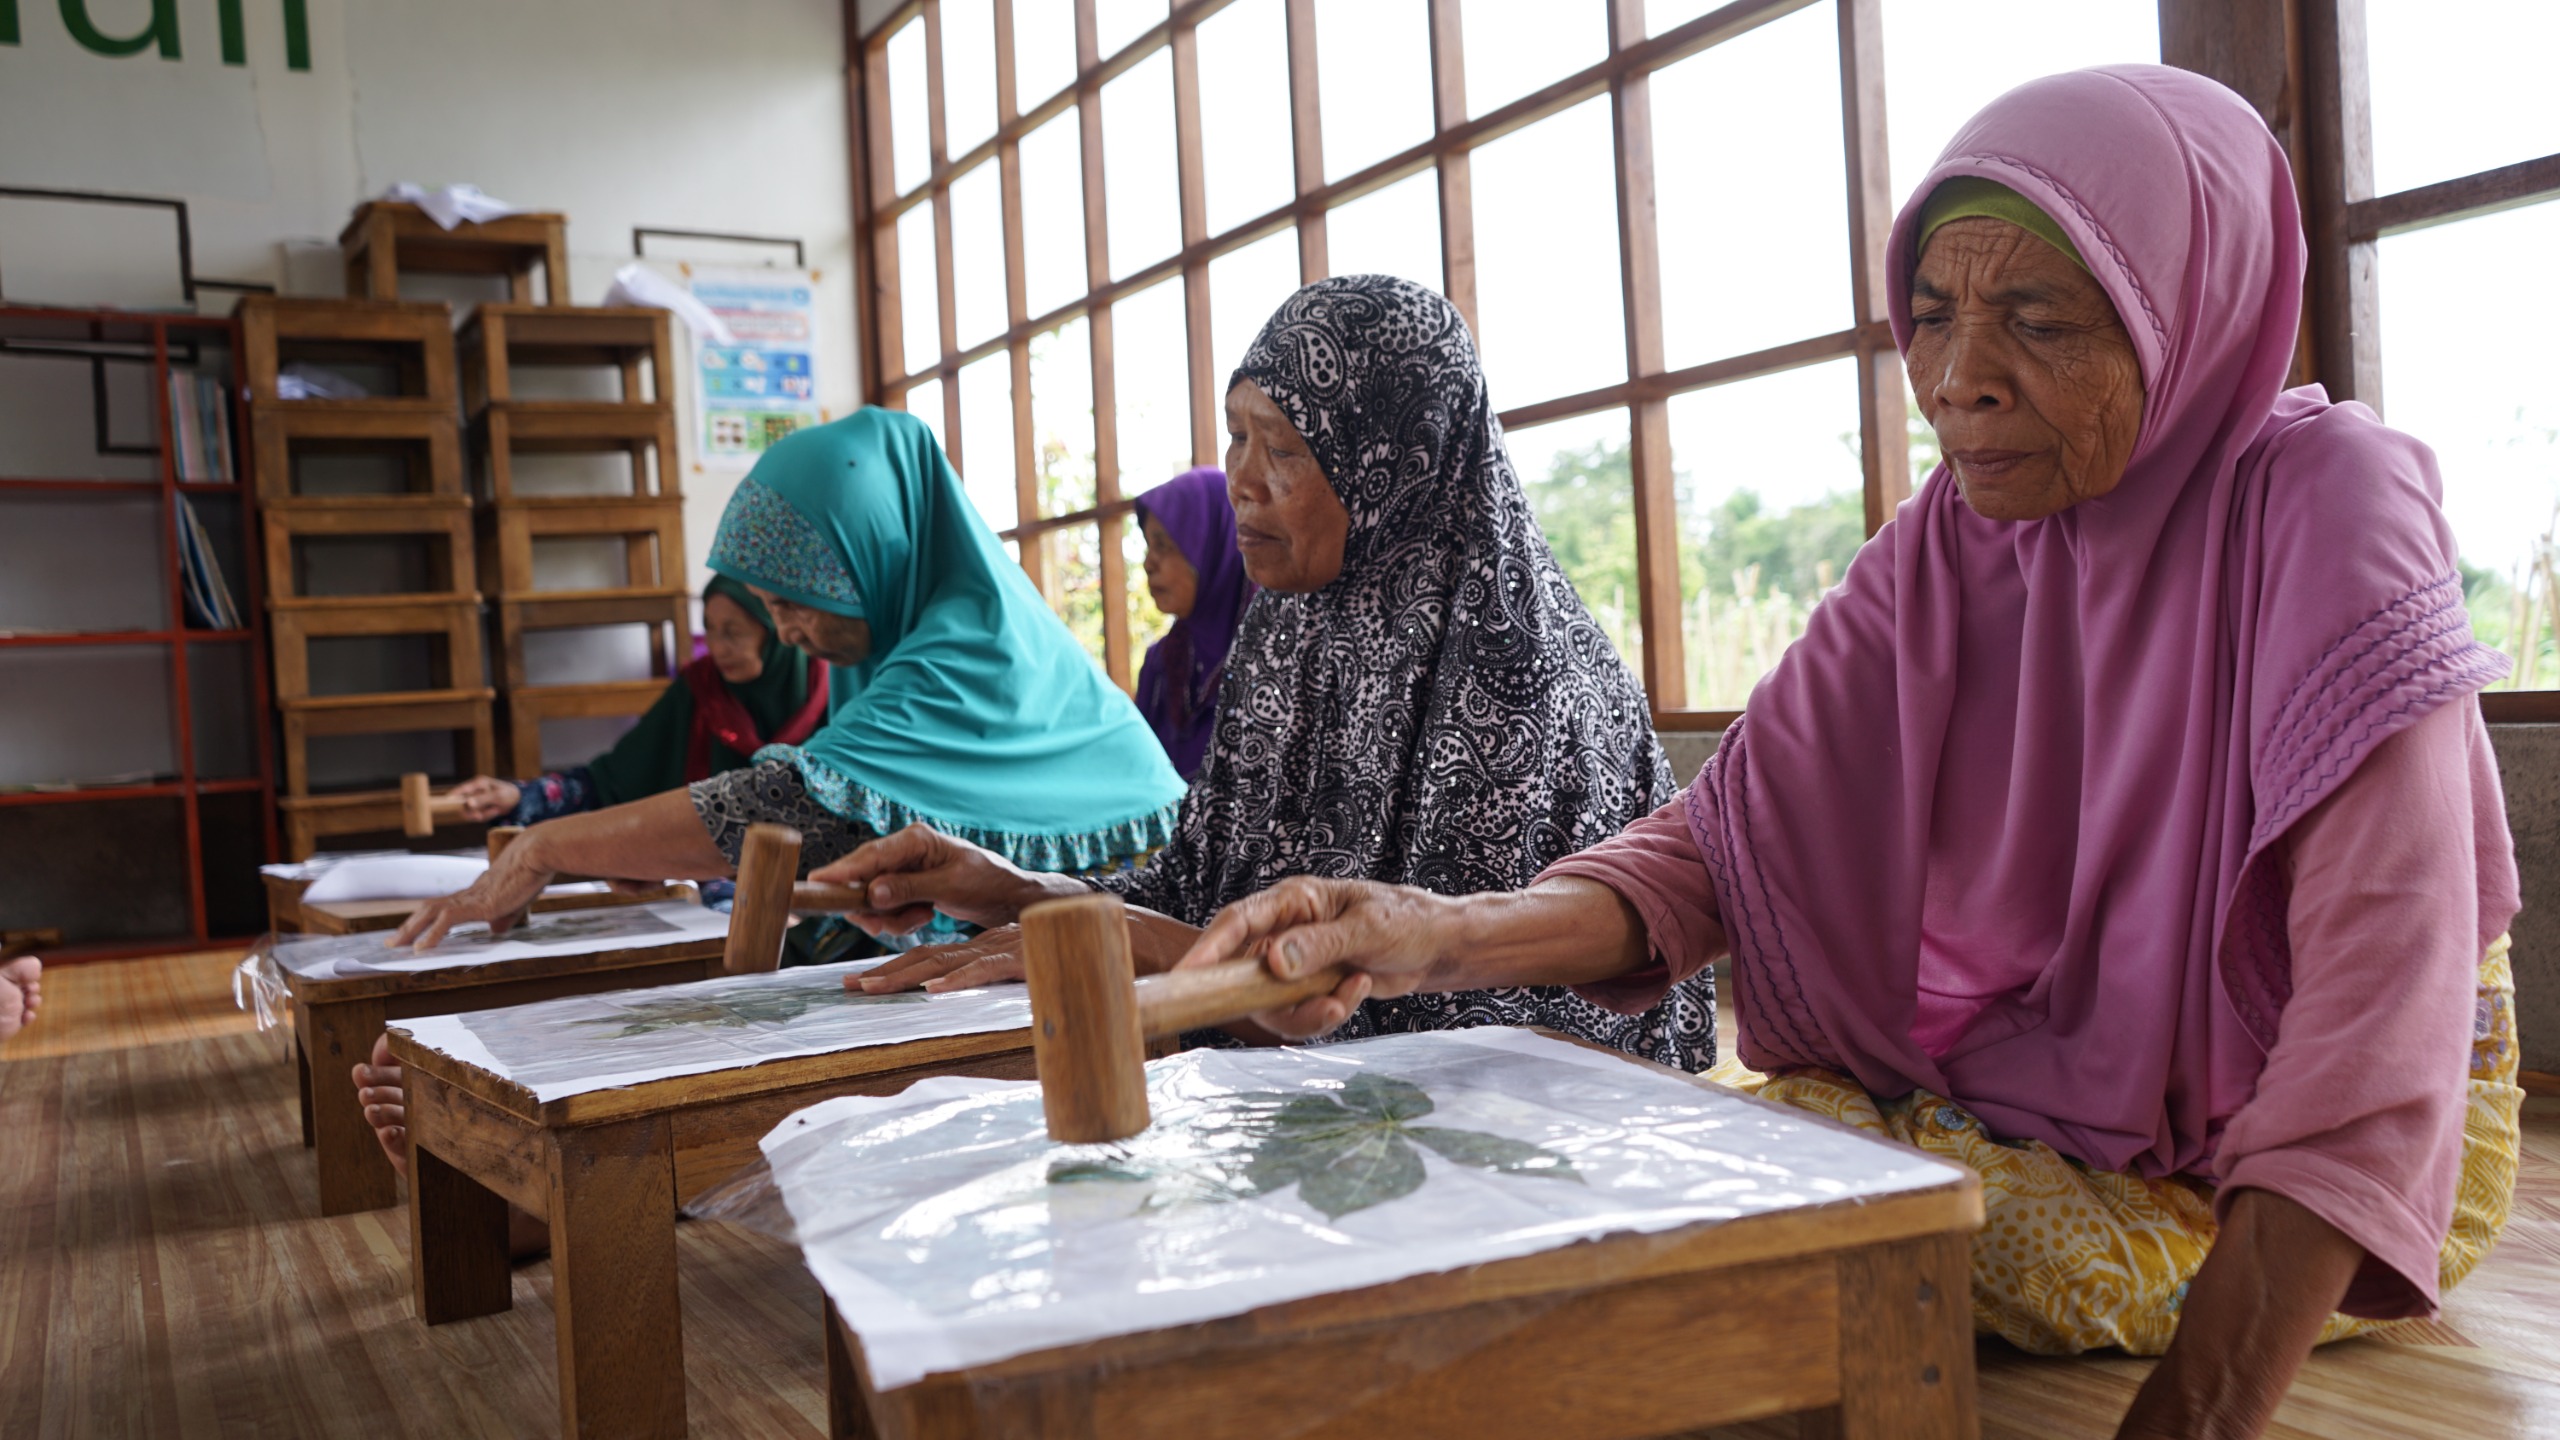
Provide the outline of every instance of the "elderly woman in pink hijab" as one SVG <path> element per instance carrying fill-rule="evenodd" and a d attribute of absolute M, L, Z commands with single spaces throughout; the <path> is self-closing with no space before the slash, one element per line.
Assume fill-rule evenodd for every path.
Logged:
<path fill-rule="evenodd" d="M 2253 111 L 2221 86 L 2176 70 L 2129 65 L 2047 78 L 2003 96 L 1959 132 L 1900 215 L 1890 241 L 1894 334 L 1947 462 L 1860 554 L 1690 789 L 1667 808 L 1511 893 L 1453 897 L 1361 882 L 1292 879 L 1226 909 L 1183 964 L 1258 948 L 1283 975 L 1348 960 L 1339 990 L 1259 1020 L 1282 1035 L 1319 1035 L 1372 994 L 1559 983 L 1628 1010 L 1730 951 L 1743 1062 L 1719 1074 L 1982 1170 L 1990 1221 L 1975 1244 L 1976 1322 L 2031 1350 L 2163 1352 L 2122 1435 L 2257 1435 L 2315 1342 L 2432 1311 L 2503 1225 L 2515 1171 L 2517 1104 L 2504 931 L 2519 902 L 2499 785 L 2473 695 L 2505 670 L 2470 634 L 2432 452 L 2363 408 L 2282 385 L 2295 347 L 2305 254 L 2287 160 Z"/>

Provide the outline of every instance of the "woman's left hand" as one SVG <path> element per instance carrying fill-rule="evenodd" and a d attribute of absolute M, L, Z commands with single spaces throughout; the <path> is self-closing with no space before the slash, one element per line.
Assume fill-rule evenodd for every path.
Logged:
<path fill-rule="evenodd" d="M 391 946 L 408 945 L 420 950 L 432 948 L 456 925 L 476 921 L 488 923 L 494 934 L 503 934 L 554 879 L 537 838 L 542 827 L 535 827 L 501 853 L 479 880 L 461 892 L 422 904 L 385 943 Z"/>
<path fill-rule="evenodd" d="M 1025 975 L 1020 953 L 1020 928 L 1011 925 L 989 930 L 965 942 L 917 948 L 869 971 L 845 977 L 844 988 L 860 993 L 883 994 L 918 988 L 937 993 L 1003 983 L 1021 983 Z"/>

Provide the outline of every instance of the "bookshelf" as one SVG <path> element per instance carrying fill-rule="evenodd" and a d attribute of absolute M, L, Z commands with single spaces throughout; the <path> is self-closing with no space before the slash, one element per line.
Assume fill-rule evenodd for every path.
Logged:
<path fill-rule="evenodd" d="M 0 628 L 0 664 L 105 661 L 122 680 L 141 674 L 131 655 L 156 651 L 164 696 L 50 690 L 37 671 L 0 681 L 16 691 L 12 723 L 56 731 L 80 726 L 84 714 L 168 705 L 167 764 L 70 788 L 32 788 L 24 776 L 0 786 L 0 849 L 14 858 L 0 889 L 0 928 L 62 928 L 66 943 L 45 953 L 53 961 L 148 955 L 237 943 L 262 928 L 259 865 L 275 855 L 274 746 L 269 723 L 263 593 L 247 412 L 238 387 L 240 332 L 231 318 L 196 314 L 0 305 L 0 358 L 88 365 L 96 381 L 91 414 L 65 413 L 62 424 L 94 424 L 98 456 L 127 457 L 116 469 L 148 464 L 152 479 L 0 473 L 0 528 L 38 525 L 38 507 L 99 505 L 124 514 L 97 517 L 102 533 L 151 516 L 157 544 L 125 536 L 125 555 L 156 554 L 156 574 L 135 580 L 162 589 L 156 623 L 96 629 Z M 216 626 L 191 604 L 187 507 L 198 502 L 215 511 L 208 548 L 229 586 L 229 603 Z M 151 414 L 149 444 L 108 444 L 107 366 L 147 369 Z M 218 406 L 228 430 L 229 468 L 216 475 L 220 449 L 182 431 L 189 405 L 173 404 L 172 375 L 218 382 L 189 392 Z M 17 618 L 0 609 L 1 628 Z"/>

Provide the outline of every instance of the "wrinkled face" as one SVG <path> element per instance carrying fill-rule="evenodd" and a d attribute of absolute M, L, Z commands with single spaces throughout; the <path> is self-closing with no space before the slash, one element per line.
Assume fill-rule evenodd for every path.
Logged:
<path fill-rule="evenodd" d="M 1985 216 L 1951 221 L 1933 234 L 1914 274 L 1911 303 L 1913 330 L 1906 361 L 1911 387 L 1970 508 L 1989 519 L 2015 521 L 2042 519 L 2112 491 L 2122 479 L 2138 437 L 2144 399 L 2138 357 L 2128 334 L 2096 279 L 2066 255 L 2019 226 Z"/>
<path fill-rule="evenodd" d="M 760 677 L 763 668 L 762 655 L 767 632 L 744 608 L 725 595 L 714 594 L 704 601 L 704 625 L 706 648 L 723 680 L 733 686 L 749 684 Z"/>
<path fill-rule="evenodd" d="M 1294 593 L 1312 593 L 1340 576 L 1350 517 L 1293 423 L 1255 383 L 1241 380 L 1227 395 L 1226 413 L 1230 442 L 1225 465 L 1230 500 L 1237 514 L 1237 542 L 1249 577 L 1262 588 Z"/>
<path fill-rule="evenodd" d="M 1145 519 L 1143 528 L 1147 544 L 1144 565 L 1145 577 L 1151 599 L 1161 613 L 1172 619 L 1180 619 L 1190 614 L 1196 602 L 1197 573 L 1179 547 L 1157 519 L 1151 515 Z"/>
<path fill-rule="evenodd" d="M 866 620 L 845 617 L 792 602 L 751 584 L 748 589 L 765 604 L 775 623 L 777 637 L 811 655 L 834 665 L 859 665 L 871 654 L 871 633 Z"/>

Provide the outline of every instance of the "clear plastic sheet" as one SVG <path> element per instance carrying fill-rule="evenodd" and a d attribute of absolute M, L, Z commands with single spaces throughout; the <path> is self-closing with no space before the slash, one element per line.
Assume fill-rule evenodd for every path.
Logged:
<path fill-rule="evenodd" d="M 254 1013 L 258 1030 L 267 1031 L 290 1022 L 290 999 L 283 970 L 275 963 L 273 951 L 280 937 L 271 932 L 260 937 L 233 971 L 232 986 L 236 1008 Z"/>
<path fill-rule="evenodd" d="M 770 1178 L 743 1177 L 697 1202 L 691 1213 L 772 1227 L 776 1190 L 809 1266 L 861 1340 L 871 1379 L 880 1390 L 1033 1352 L 1238 1315 L 1264 1306 L 1620 1236 L 1945 1184 L 1962 1172 L 1918 1154 L 1523 1030 L 1486 1029 L 1384 1037 L 1323 1047 L 1190 1051 L 1148 1066 L 1154 1125 L 1118 1145 L 1064 1146 L 1046 1138 L 1036 1084 L 931 1078 L 894 1097 L 839 1097 L 791 1115 L 762 1142 Z"/>
<path fill-rule="evenodd" d="M 876 996 L 845 990 L 844 978 L 884 963 L 876 959 L 565 998 L 504 1009 L 397 1022 L 416 1042 L 526 1087 L 541 1101 L 659 1079 L 931 1038 L 1027 1028 L 1031 1021 L 1027 989 L 1019 985 L 941 993 L 908 991 Z"/>

